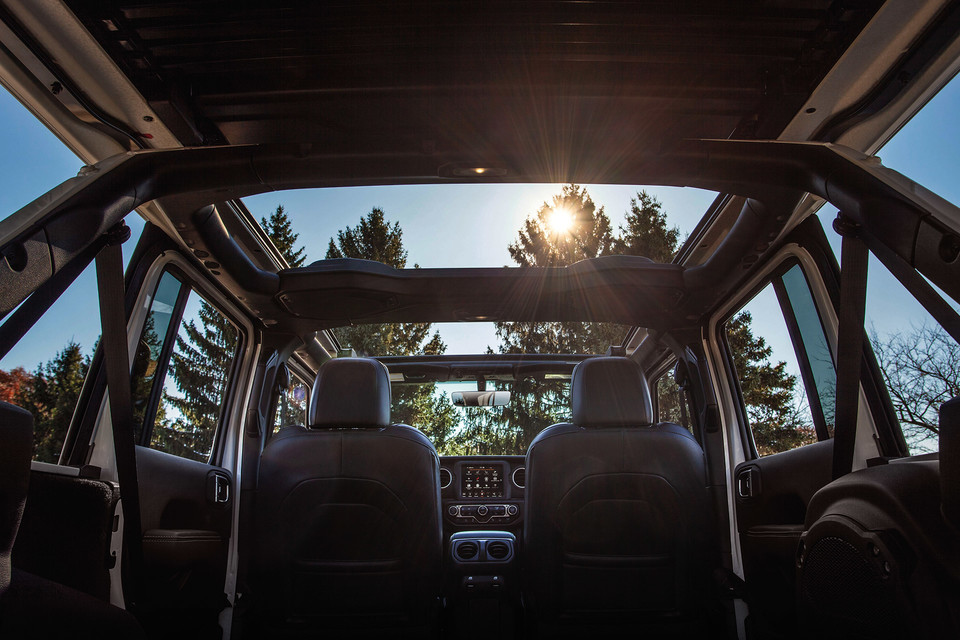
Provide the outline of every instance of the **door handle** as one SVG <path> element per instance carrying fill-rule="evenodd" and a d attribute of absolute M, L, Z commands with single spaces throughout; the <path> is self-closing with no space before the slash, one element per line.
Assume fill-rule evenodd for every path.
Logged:
<path fill-rule="evenodd" d="M 231 484 L 230 479 L 226 474 L 218 472 L 212 472 L 208 477 L 208 500 L 213 503 L 218 504 L 225 504 L 229 502 L 231 497 L 230 486 Z"/>
<path fill-rule="evenodd" d="M 737 473 L 736 480 L 736 484 L 737 496 L 743 500 L 749 500 L 759 495 L 760 491 L 760 472 L 758 468 L 753 466 L 749 466 L 742 469 Z"/>

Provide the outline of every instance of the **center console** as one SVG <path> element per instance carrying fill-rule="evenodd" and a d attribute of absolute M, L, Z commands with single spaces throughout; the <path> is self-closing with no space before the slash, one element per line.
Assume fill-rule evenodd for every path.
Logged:
<path fill-rule="evenodd" d="M 499 638 L 513 638 L 517 626 L 520 610 L 520 596 L 517 566 L 517 543 L 514 534 L 505 531 L 477 530 L 457 532 L 450 537 L 447 560 L 447 587 L 445 591 L 451 617 L 449 627 L 453 638 L 485 639 L 492 635 Z"/>
<path fill-rule="evenodd" d="M 521 455 L 494 458 L 443 458 L 441 475 L 443 504 L 446 523 L 454 530 L 466 528 L 518 529 L 522 519 L 524 480 L 523 467 L 524 459 Z"/>
<path fill-rule="evenodd" d="M 524 456 L 459 457 L 445 456 L 441 459 L 441 494 L 443 506 L 445 536 L 448 540 L 445 562 L 447 614 L 447 626 L 453 638 L 487 638 L 492 630 L 496 637 L 513 638 L 520 621 L 519 563 L 521 548 L 525 479 Z"/>

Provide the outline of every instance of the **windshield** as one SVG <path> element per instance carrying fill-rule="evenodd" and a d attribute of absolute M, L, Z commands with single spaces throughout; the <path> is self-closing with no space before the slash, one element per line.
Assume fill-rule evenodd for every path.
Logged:
<path fill-rule="evenodd" d="M 530 378 L 520 381 L 487 381 L 486 390 L 511 391 L 510 403 L 499 407 L 458 407 L 453 405 L 450 398 L 451 392 L 477 390 L 477 382 L 447 382 L 420 384 L 392 384 L 393 401 L 391 411 L 392 421 L 413 426 L 422 431 L 434 444 L 440 455 L 524 455 L 530 443 L 541 430 L 553 424 L 570 420 L 569 379 L 552 378 L 548 375 L 545 379 Z"/>
<path fill-rule="evenodd" d="M 351 355 L 362 357 L 497 353 L 504 354 L 558 354 L 595 355 L 605 353 L 610 346 L 620 346 L 631 334 L 631 327 L 613 323 L 585 322 L 464 322 L 460 323 L 415 323 L 361 324 L 333 329 L 340 347 Z"/>

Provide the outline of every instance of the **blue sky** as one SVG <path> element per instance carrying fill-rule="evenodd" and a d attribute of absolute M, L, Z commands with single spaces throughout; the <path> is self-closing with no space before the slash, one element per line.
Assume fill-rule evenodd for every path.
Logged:
<path fill-rule="evenodd" d="M 500 266 L 512 263 L 506 250 L 524 219 L 560 190 L 558 185 L 444 185 L 434 186 L 383 187 L 312 190 L 265 194 L 244 199 L 258 220 L 283 203 L 311 260 L 323 258 L 329 238 L 346 225 L 353 226 L 373 207 L 383 207 L 389 220 L 401 222 L 410 262 L 425 267 L 450 266 Z M 77 172 L 82 163 L 5 91 L 0 90 L 0 150 L 0 175 L 4 176 L 0 197 L 0 215 L 8 215 Z M 954 115 L 960 111 L 960 83 L 952 82 L 879 153 L 885 165 L 903 173 L 954 203 L 960 202 L 960 186 L 955 176 L 960 163 L 960 121 Z M 71 338 L 89 350 L 100 331 L 92 266 L 15 349 L 0 362 L 1 369 L 23 366 L 30 370 L 50 358 Z M 922 321 L 923 310 L 874 263 L 868 289 L 868 322 L 884 333 Z M 690 232 L 714 195 L 690 189 L 649 188 L 662 202 L 671 224 L 679 227 L 683 236 Z M 474 352 L 496 343 L 491 326 L 461 324 L 440 326 L 450 352 Z M 596 204 L 604 206 L 616 227 L 639 187 L 607 185 L 587 186 Z M 135 237 L 123 247 L 129 256 L 143 223 L 134 214 L 127 218 Z M 836 211 L 824 209 L 820 213 L 835 249 L 840 245 L 829 224 Z M 778 345 L 787 344 L 782 336 L 769 336 Z M 761 313 L 756 326 L 768 325 Z"/>

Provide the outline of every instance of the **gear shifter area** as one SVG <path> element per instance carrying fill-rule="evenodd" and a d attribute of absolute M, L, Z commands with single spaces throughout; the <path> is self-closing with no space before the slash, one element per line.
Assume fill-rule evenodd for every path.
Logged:
<path fill-rule="evenodd" d="M 456 638 L 473 638 L 478 625 L 477 620 L 483 620 L 481 627 L 486 630 L 498 629 L 498 637 L 513 637 L 520 607 L 520 595 L 517 571 L 518 550 L 516 538 L 512 533 L 503 531 L 465 531 L 452 534 L 449 543 L 448 564 L 446 592 L 450 625 Z"/>

